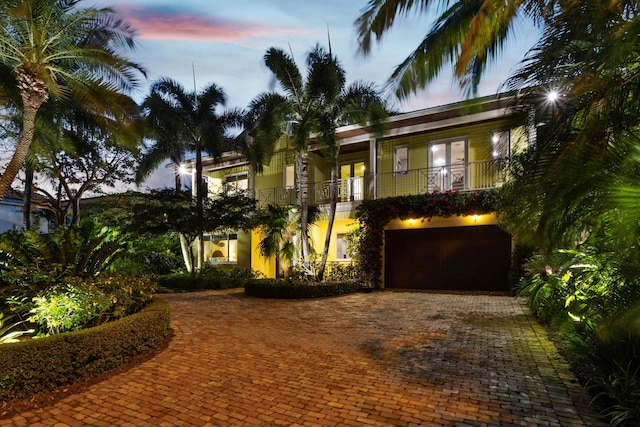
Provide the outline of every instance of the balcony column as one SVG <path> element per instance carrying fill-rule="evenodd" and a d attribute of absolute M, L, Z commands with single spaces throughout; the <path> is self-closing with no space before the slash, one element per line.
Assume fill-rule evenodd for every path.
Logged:
<path fill-rule="evenodd" d="M 379 158 L 378 149 L 378 142 L 377 138 L 371 138 L 369 141 L 369 176 L 368 191 L 366 197 L 370 199 L 375 199 L 378 197 L 377 190 L 377 179 Z"/>

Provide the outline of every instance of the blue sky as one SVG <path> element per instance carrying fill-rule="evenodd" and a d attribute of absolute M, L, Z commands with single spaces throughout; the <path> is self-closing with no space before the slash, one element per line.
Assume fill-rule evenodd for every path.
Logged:
<path fill-rule="evenodd" d="M 177 80 L 190 90 L 194 87 L 193 69 L 195 69 L 195 86 L 199 89 L 212 82 L 223 88 L 227 96 L 227 107 L 245 107 L 259 93 L 274 89 L 271 74 L 263 64 L 263 56 L 269 47 L 279 47 L 291 51 L 300 68 L 304 69 L 305 54 L 317 43 L 327 47 L 327 32 L 330 33 L 332 50 L 345 67 L 348 81 L 362 80 L 374 82 L 382 89 L 393 70 L 418 44 L 430 27 L 430 17 L 422 16 L 399 20 L 380 46 L 374 48 L 367 58 L 357 55 L 357 41 L 353 23 L 367 4 L 367 0 L 240 0 L 230 1 L 208 0 L 95 0 L 85 2 L 101 7 L 112 7 L 137 30 L 138 47 L 132 56 L 148 71 L 148 79 L 134 96 L 140 102 L 146 94 L 149 84 L 161 77 L 166 76 Z M 534 41 L 535 32 L 524 26 L 516 39 L 510 42 L 500 60 L 489 71 L 479 89 L 479 95 L 495 94 L 510 71 Z M 425 91 L 403 102 L 390 98 L 392 105 L 399 111 L 410 111 L 462 100 L 462 94 L 451 78 L 451 72 L 446 72 Z M 144 186 L 151 187 L 171 185 L 170 172 L 160 170 Z"/>

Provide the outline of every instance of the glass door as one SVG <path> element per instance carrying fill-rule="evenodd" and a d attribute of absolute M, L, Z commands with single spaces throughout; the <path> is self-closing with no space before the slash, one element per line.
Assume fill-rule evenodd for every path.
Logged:
<path fill-rule="evenodd" d="M 364 196 L 363 192 L 364 186 L 365 162 L 356 162 L 341 165 L 340 170 L 340 194 L 339 201 L 346 201 L 363 200 Z"/>
<path fill-rule="evenodd" d="M 455 191 L 464 190 L 466 187 L 466 172 L 467 140 L 453 140 L 451 141 L 432 143 L 429 148 L 429 167 L 427 175 L 429 192 L 454 190 Z"/>

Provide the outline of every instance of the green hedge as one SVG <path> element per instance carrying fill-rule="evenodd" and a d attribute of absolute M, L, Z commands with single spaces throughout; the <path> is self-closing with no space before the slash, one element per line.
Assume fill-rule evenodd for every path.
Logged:
<path fill-rule="evenodd" d="M 256 277 L 256 273 L 250 269 L 235 267 L 230 270 L 225 270 L 221 268 L 206 266 L 198 272 L 186 273 L 175 273 L 159 276 L 156 280 L 160 288 L 191 291 L 198 290 L 228 289 L 232 288 L 243 287 L 247 281 Z"/>
<path fill-rule="evenodd" d="M 298 282 L 285 280 L 269 279 L 255 279 L 248 281 L 245 285 L 245 294 L 252 296 L 266 298 L 279 298 L 283 299 L 327 297 L 359 292 L 363 289 L 361 281 L 321 282 Z"/>
<path fill-rule="evenodd" d="M 0 346 L 0 401 L 22 398 L 43 391 L 48 391 L 104 372 L 117 367 L 133 357 L 144 353 L 156 347 L 166 340 L 170 333 L 170 309 L 167 301 L 157 297 L 149 305 L 139 312 L 121 319 L 92 328 Z"/>

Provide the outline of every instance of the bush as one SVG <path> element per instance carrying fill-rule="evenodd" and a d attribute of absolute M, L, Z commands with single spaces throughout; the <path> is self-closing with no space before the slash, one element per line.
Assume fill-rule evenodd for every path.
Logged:
<path fill-rule="evenodd" d="M 176 273 L 160 276 L 157 279 L 159 287 L 176 290 L 188 290 L 225 289 L 243 287 L 247 281 L 256 278 L 258 274 L 251 269 L 236 267 L 229 271 L 213 266 L 207 265 L 200 270 L 190 273 Z"/>
<path fill-rule="evenodd" d="M 248 281 L 245 285 L 245 294 L 252 296 L 266 298 L 294 299 L 295 298 L 312 298 L 336 296 L 346 294 L 358 292 L 363 289 L 362 282 L 356 281 L 314 282 L 295 281 L 271 279 L 255 279 Z"/>
<path fill-rule="evenodd" d="M 97 327 L 53 336 L 0 346 L 0 400 L 4 401 L 26 397 L 42 391 L 50 391 L 61 386 L 114 369 L 133 357 L 147 352 L 163 343 L 170 335 L 170 310 L 168 302 L 162 299 L 156 299 L 142 311 L 114 322 L 107 323 Z"/>
<path fill-rule="evenodd" d="M 157 287 L 148 277 L 127 277 L 113 274 L 99 276 L 88 280 L 77 277 L 68 277 L 62 280 L 63 284 L 54 286 L 32 295 L 33 289 L 28 287 L 8 299 L 12 311 L 21 313 L 28 317 L 29 321 L 37 324 L 46 329 L 47 335 L 60 333 L 95 326 L 110 320 L 118 319 L 126 315 L 134 313 L 143 308 L 150 300 Z"/>

